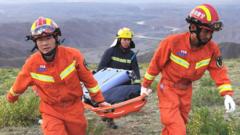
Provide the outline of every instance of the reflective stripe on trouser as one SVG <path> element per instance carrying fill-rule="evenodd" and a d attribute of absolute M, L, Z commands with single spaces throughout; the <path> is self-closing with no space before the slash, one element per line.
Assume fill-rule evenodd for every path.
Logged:
<path fill-rule="evenodd" d="M 179 135 L 186 135 L 186 125 L 188 117 L 191 107 L 192 87 L 190 87 L 184 90 L 180 90 L 175 88 L 170 85 L 168 85 L 166 81 L 161 81 L 160 85 L 158 85 L 158 95 L 159 103 L 160 115 L 161 121 L 164 127 L 162 131 L 162 135 L 176 135 L 176 133 Z"/>

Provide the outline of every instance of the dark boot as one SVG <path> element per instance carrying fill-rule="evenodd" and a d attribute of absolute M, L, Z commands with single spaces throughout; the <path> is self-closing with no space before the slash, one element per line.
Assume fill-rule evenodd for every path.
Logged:
<path fill-rule="evenodd" d="M 102 118 L 102 121 L 106 122 L 106 123 L 109 128 L 116 129 L 119 127 L 117 126 L 112 118 Z"/>
<path fill-rule="evenodd" d="M 114 120 L 109 118 L 107 121 L 107 123 L 108 127 L 113 129 L 117 129 L 119 127 L 115 124 Z"/>
<path fill-rule="evenodd" d="M 105 122 L 108 121 L 106 120 L 110 118 L 106 118 L 104 117 L 100 119 Z"/>

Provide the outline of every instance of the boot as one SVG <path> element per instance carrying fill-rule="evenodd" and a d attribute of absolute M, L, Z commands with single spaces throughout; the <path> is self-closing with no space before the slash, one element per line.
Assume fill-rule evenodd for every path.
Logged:
<path fill-rule="evenodd" d="M 116 129 L 119 127 L 117 126 L 112 118 L 102 118 L 102 121 L 106 122 L 106 123 L 109 128 Z"/>
<path fill-rule="evenodd" d="M 115 124 L 114 120 L 109 118 L 107 121 L 107 123 L 108 127 L 113 129 L 117 129 L 119 127 Z"/>

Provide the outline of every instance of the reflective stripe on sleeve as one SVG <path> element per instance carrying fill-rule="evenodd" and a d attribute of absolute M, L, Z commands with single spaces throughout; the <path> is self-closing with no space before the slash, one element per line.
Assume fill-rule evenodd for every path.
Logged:
<path fill-rule="evenodd" d="M 218 88 L 220 94 L 221 93 L 225 91 L 232 91 L 232 86 L 229 84 L 222 84 L 224 85 L 220 85 Z"/>
<path fill-rule="evenodd" d="M 144 76 L 147 80 L 154 80 L 155 76 L 152 75 L 146 72 Z"/>
<path fill-rule="evenodd" d="M 93 93 L 97 93 L 100 89 L 99 85 L 97 85 L 97 86 L 89 88 L 88 87 L 89 92 Z"/>
<path fill-rule="evenodd" d="M 9 92 L 10 92 L 12 96 L 19 96 L 20 94 L 15 93 L 13 89 L 12 90 L 12 86 L 10 90 Z"/>

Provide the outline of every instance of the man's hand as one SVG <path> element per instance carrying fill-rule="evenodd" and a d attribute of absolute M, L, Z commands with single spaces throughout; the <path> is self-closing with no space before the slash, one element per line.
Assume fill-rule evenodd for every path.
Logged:
<path fill-rule="evenodd" d="M 18 97 L 20 96 L 14 96 L 9 92 L 6 97 L 8 102 L 13 103 L 18 100 Z"/>
<path fill-rule="evenodd" d="M 148 96 L 152 91 L 151 89 L 146 88 L 142 86 L 141 87 L 141 91 L 140 95 L 143 95 L 144 94 Z"/>
<path fill-rule="evenodd" d="M 229 95 L 225 95 L 224 98 L 225 98 L 224 102 L 225 108 L 227 113 L 233 112 L 235 110 L 235 106 L 236 106 L 234 101 L 232 97 Z"/>

